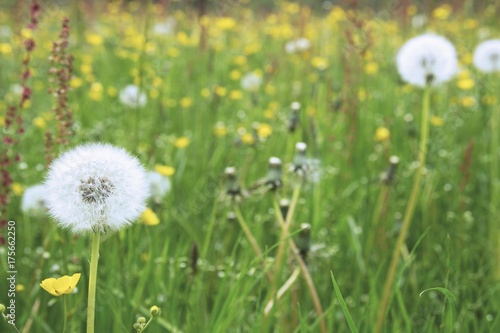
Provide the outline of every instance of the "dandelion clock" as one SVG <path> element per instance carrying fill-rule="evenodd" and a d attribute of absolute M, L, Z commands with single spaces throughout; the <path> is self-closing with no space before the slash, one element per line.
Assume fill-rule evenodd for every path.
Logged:
<path fill-rule="evenodd" d="M 70 228 L 74 233 L 87 232 L 93 232 L 93 237 L 89 276 L 87 315 L 87 333 L 94 333 L 95 315 L 95 300 L 98 260 L 99 255 L 100 235 L 108 230 L 118 230 L 126 226 L 139 217 L 145 209 L 145 201 L 149 194 L 149 186 L 144 169 L 137 159 L 128 154 L 125 150 L 108 144 L 97 143 L 79 146 L 63 154 L 51 164 L 45 183 L 47 194 L 45 203 L 50 213 L 60 226 Z"/>
<path fill-rule="evenodd" d="M 487 73 L 500 71 L 500 39 L 491 40 L 485 41 L 478 45 L 474 53 L 473 62 L 476 67 L 481 71 Z"/>
<path fill-rule="evenodd" d="M 416 86 L 423 87 L 427 85 L 438 85 L 451 79 L 457 73 L 458 63 L 455 49 L 452 43 L 445 38 L 441 36 L 433 34 L 425 34 L 413 38 L 409 40 L 402 46 L 397 55 L 397 65 L 399 73 L 404 81 Z"/>
<path fill-rule="evenodd" d="M 378 333 L 382 331 L 384 321 L 387 314 L 387 307 L 392 295 L 397 266 L 399 262 L 401 252 L 405 244 L 406 237 L 408 233 L 418 201 L 423 173 L 425 166 L 429 133 L 429 117 L 431 88 L 451 79 L 457 73 L 457 58 L 455 49 L 452 43 L 442 36 L 431 34 L 424 34 L 408 40 L 400 49 L 397 55 L 397 68 L 403 80 L 410 84 L 424 88 L 422 99 L 420 138 L 418 153 L 418 162 L 411 191 L 406 208 L 401 227 L 392 255 L 382 296 L 378 310 L 377 319 L 374 331 Z"/>

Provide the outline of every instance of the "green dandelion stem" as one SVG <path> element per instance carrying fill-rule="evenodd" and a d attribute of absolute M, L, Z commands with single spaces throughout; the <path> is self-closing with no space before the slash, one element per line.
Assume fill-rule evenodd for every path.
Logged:
<path fill-rule="evenodd" d="M 63 297 L 63 316 L 63 333 L 66 333 L 67 327 L 67 298 L 64 294 Z"/>
<path fill-rule="evenodd" d="M 95 315 L 95 306 L 96 286 L 97 274 L 98 262 L 100 239 L 100 233 L 96 232 L 93 236 L 91 257 L 90 270 L 89 282 L 88 295 L 87 320 L 87 333 L 94 333 Z"/>
<path fill-rule="evenodd" d="M 265 272 L 268 280 L 272 282 L 274 278 L 271 272 L 269 272 L 266 268 L 264 257 L 262 252 L 256 240 L 246 222 L 244 218 L 238 205 L 234 204 L 234 210 L 239 224 L 245 234 L 246 237 L 253 249 L 258 258 L 262 260 L 264 267 Z"/>
<path fill-rule="evenodd" d="M 399 257 L 411 223 L 413 215 L 415 209 L 420 188 L 420 183 L 425 164 L 427 149 L 429 126 L 430 91 L 430 87 L 428 84 L 424 91 L 422 108 L 421 133 L 418 156 L 418 164 L 409 200 L 403 220 L 401 230 L 395 245 L 390 264 L 377 317 L 375 333 L 380 333 L 384 322 L 388 305 L 392 294 L 397 265 L 399 261 Z"/>
<path fill-rule="evenodd" d="M 308 268 L 301 255 L 300 256 L 300 252 L 292 238 L 288 238 L 289 245 L 303 275 L 311 297 L 314 306 L 318 316 L 321 319 L 320 324 L 320 328 L 322 333 L 326 333 L 327 329 L 326 322 L 323 316 L 323 311 L 320 300 L 313 281 Z M 282 214 L 278 209 L 275 213 L 280 225 L 283 226 L 287 223 L 283 218 Z M 287 214 L 287 217 L 293 215 L 292 204 Z M 300 192 L 296 194 L 297 196 Z"/>
<path fill-rule="evenodd" d="M 496 260 L 495 265 L 495 279 L 500 280 L 500 245 L 498 241 L 500 234 L 497 225 L 497 215 L 498 210 L 497 208 L 499 195 L 498 162 L 498 153 L 499 135 L 498 130 L 500 111 L 500 109 L 496 109 L 492 110 L 490 124 L 491 128 L 490 159 L 490 178 L 492 186 L 491 187 L 489 212 L 490 236 L 490 243 L 495 251 Z"/>
<path fill-rule="evenodd" d="M 379 193 L 377 201 L 370 226 L 371 232 L 369 233 L 367 243 L 365 247 L 365 251 L 366 257 L 372 253 L 372 249 L 375 239 L 378 235 L 378 229 L 380 220 L 384 206 L 388 196 L 389 188 L 386 184 L 382 184 Z"/>

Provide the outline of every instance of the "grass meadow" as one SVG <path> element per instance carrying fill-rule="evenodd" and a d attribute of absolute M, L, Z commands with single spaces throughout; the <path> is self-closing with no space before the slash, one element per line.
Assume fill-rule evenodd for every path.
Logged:
<path fill-rule="evenodd" d="M 492 4 L 478 11 L 443 4 L 428 9 L 415 5 L 377 10 L 341 7 L 325 1 L 323 7 L 276 0 L 272 6 L 256 6 L 247 1 L 224 0 L 192 7 L 180 2 L 70 2 L 65 5 L 41 1 L 36 24 L 28 27 L 34 12 L 29 1 L 13 2 L 0 11 L 0 123 L 2 127 L 2 229 L 0 303 L 9 305 L 8 221 L 15 221 L 15 322 L 18 332 L 85 332 L 91 237 L 59 227 L 46 212 L 35 214 L 20 208 L 25 190 L 44 181 L 49 163 L 62 152 L 85 142 L 106 142 L 124 148 L 139 159 L 147 170 L 155 170 L 170 180 L 170 191 L 160 198 L 147 200 L 148 212 L 127 228 L 101 235 L 96 304 L 95 332 L 137 332 L 132 327 L 139 317 L 151 318 L 149 309 L 156 304 L 161 310 L 145 331 L 162 332 L 497 332 L 500 328 L 499 257 L 496 245 L 499 233 L 496 187 L 498 183 L 498 136 L 491 120 L 499 108 L 498 91 L 500 76 L 478 71 L 472 62 L 474 49 L 482 40 L 499 37 L 498 9 Z M 379 314 L 391 261 L 402 226 L 418 164 L 423 89 L 402 82 L 395 61 L 399 48 L 410 38 L 429 31 L 445 36 L 456 48 L 460 69 L 453 79 L 431 89 L 427 156 L 407 236 L 396 254 L 398 259 L 386 309 Z M 81 273 L 81 278 L 71 294 L 54 297 L 39 286 L 43 279 Z M 123 88 L 134 84 L 143 94 L 143 102 L 123 103 Z M 1 319 L 0 332 L 16 332 L 16 328 Z M 269 165 L 270 157 L 280 158 L 282 166 Z M 390 166 L 390 156 L 399 157 L 397 168 Z M 305 151 L 295 149 L 298 141 L 308 145 Z M 69 19 L 61 29 L 64 16 Z"/>

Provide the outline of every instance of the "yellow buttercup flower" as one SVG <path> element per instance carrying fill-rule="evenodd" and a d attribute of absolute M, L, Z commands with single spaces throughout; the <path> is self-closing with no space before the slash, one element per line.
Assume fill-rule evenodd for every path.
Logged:
<path fill-rule="evenodd" d="M 374 138 L 375 141 L 380 142 L 387 141 L 390 137 L 390 132 L 387 128 L 383 127 L 380 127 L 376 129 L 376 130 Z"/>
<path fill-rule="evenodd" d="M 430 118 L 430 122 L 433 126 L 440 127 L 444 125 L 444 121 L 441 117 L 437 116 L 431 116 Z"/>
<path fill-rule="evenodd" d="M 187 137 L 183 136 L 176 139 L 174 143 L 175 147 L 179 148 L 180 149 L 187 147 L 190 143 L 190 139 Z"/>
<path fill-rule="evenodd" d="M 272 128 L 269 124 L 263 123 L 261 123 L 257 128 L 257 133 L 259 137 L 259 138 L 263 139 L 269 137 L 272 133 Z"/>
<path fill-rule="evenodd" d="M 72 77 L 72 79 L 70 81 L 70 86 L 73 88 L 77 88 L 83 85 L 83 81 L 84 80 L 79 77 Z"/>
<path fill-rule="evenodd" d="M 90 33 L 86 34 L 86 40 L 88 44 L 95 46 L 102 45 L 104 41 L 103 37 L 101 35 L 94 33 Z"/>
<path fill-rule="evenodd" d="M 475 82 L 473 79 L 469 78 L 464 78 L 459 80 L 458 79 L 457 84 L 458 88 L 462 90 L 468 90 L 473 88 L 475 84 Z"/>
<path fill-rule="evenodd" d="M 11 186 L 12 192 L 16 195 L 21 195 L 23 193 L 24 189 L 24 187 L 19 183 L 15 182 L 11 184 Z"/>
<path fill-rule="evenodd" d="M 215 136 L 220 137 L 222 137 L 226 135 L 227 133 L 227 128 L 223 123 L 219 122 L 215 125 L 214 130 L 214 132 Z"/>
<path fill-rule="evenodd" d="M 185 97 L 180 100 L 180 104 L 182 108 L 186 108 L 190 107 L 193 103 L 192 99 L 188 97 Z"/>
<path fill-rule="evenodd" d="M 160 165 L 155 165 L 154 170 L 160 174 L 167 177 L 172 176 L 175 172 L 175 168 L 171 167 L 172 166 Z"/>
<path fill-rule="evenodd" d="M 379 65 L 375 62 L 370 62 L 366 64 L 364 69 L 366 74 L 373 75 L 373 74 L 377 74 L 379 69 Z"/>
<path fill-rule="evenodd" d="M 46 126 L 46 122 L 44 118 L 40 117 L 36 117 L 33 119 L 33 123 L 37 128 L 44 129 Z"/>
<path fill-rule="evenodd" d="M 141 220 L 145 225 L 150 226 L 158 225 L 160 222 L 159 218 L 158 217 L 154 211 L 150 208 L 146 208 L 146 210 L 142 213 Z"/>
<path fill-rule="evenodd" d="M 42 288 L 54 296 L 60 296 L 64 294 L 68 294 L 72 293 L 78 282 L 81 276 L 81 273 L 74 273 L 71 277 L 66 275 L 59 278 L 49 278 L 44 280 L 39 284 Z"/>
<path fill-rule="evenodd" d="M 240 138 L 242 142 L 248 145 L 253 145 L 255 142 L 255 138 L 252 134 L 248 133 L 244 133 Z"/>

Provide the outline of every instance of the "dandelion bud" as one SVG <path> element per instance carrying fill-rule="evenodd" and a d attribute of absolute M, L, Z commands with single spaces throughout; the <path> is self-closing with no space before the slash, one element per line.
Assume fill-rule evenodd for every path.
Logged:
<path fill-rule="evenodd" d="M 298 234 L 298 236 L 296 242 L 297 248 L 299 249 L 299 253 L 304 260 L 306 260 L 307 255 L 310 250 L 310 237 L 311 225 L 306 223 L 304 223 L 300 225 L 301 229 Z"/>
<path fill-rule="evenodd" d="M 2 313 L 4 313 L 6 308 L 4 304 L 0 304 L 0 313 L 4 314 Z"/>
<path fill-rule="evenodd" d="M 300 103 L 296 102 L 293 102 L 291 106 L 291 111 L 289 116 L 288 123 L 287 127 L 289 132 L 294 132 L 299 122 Z"/>
<path fill-rule="evenodd" d="M 271 157 L 269 160 L 269 166 L 267 175 L 266 180 L 267 178 L 266 185 L 267 185 L 272 189 L 276 189 L 282 186 L 282 163 L 280 159 L 276 157 Z"/>
<path fill-rule="evenodd" d="M 237 179 L 236 173 L 236 169 L 233 167 L 227 167 L 224 172 L 227 180 L 226 191 L 227 195 L 231 197 L 232 198 L 236 198 L 236 199 L 242 195 L 241 189 Z"/>
<path fill-rule="evenodd" d="M 395 173 L 399 164 L 400 160 L 397 156 L 394 155 L 390 157 L 389 161 L 390 163 L 388 169 L 383 173 L 382 178 L 382 182 L 386 185 L 390 185 L 394 181 Z"/>
<path fill-rule="evenodd" d="M 150 308 L 150 312 L 151 316 L 155 317 L 159 315 L 160 311 L 160 308 L 157 306 L 155 305 Z"/>
<path fill-rule="evenodd" d="M 290 204 L 290 200 L 285 198 L 284 198 L 280 200 L 279 203 L 280 210 L 283 217 L 283 219 L 287 219 L 286 218 L 289 208 Z"/>
<path fill-rule="evenodd" d="M 140 317 L 137 319 L 137 323 L 142 324 L 146 323 L 146 321 L 145 317 Z"/>
<path fill-rule="evenodd" d="M 292 163 L 292 166 L 290 167 L 290 171 L 298 173 L 299 175 L 303 175 L 306 170 L 308 161 L 306 156 L 306 152 L 307 146 L 306 144 L 302 142 L 298 142 L 295 147 L 296 147 L 296 154 Z"/>

